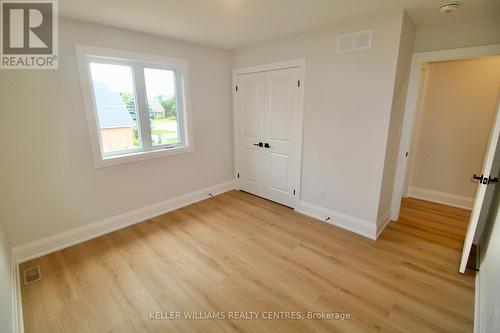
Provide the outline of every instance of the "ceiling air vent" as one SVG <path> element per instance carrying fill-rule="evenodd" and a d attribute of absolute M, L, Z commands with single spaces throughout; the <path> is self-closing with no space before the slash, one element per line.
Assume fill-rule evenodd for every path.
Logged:
<path fill-rule="evenodd" d="M 449 14 L 455 11 L 462 6 L 462 2 L 460 1 L 447 1 L 441 5 L 440 10 L 443 13 Z"/>
<path fill-rule="evenodd" d="M 358 50 L 366 49 L 371 48 L 372 40 L 372 30 L 367 30 L 369 31 L 365 31 L 348 34 L 342 35 L 338 37 L 337 42 L 337 53 L 341 53 Z"/>
<path fill-rule="evenodd" d="M 27 285 L 38 281 L 42 278 L 41 277 L 40 267 L 37 265 L 38 266 L 31 267 L 27 269 L 23 270 L 23 275 L 24 285 Z"/>

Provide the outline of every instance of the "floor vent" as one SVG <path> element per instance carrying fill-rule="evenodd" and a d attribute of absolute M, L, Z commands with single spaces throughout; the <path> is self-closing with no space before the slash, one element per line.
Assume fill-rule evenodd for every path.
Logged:
<path fill-rule="evenodd" d="M 24 270 L 23 271 L 23 275 L 24 285 L 27 285 L 38 281 L 42 278 L 41 277 L 40 267 L 37 265 Z"/>

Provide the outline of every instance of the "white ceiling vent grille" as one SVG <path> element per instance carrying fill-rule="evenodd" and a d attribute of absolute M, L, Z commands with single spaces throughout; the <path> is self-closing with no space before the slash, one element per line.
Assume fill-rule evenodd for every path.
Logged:
<path fill-rule="evenodd" d="M 337 53 L 341 53 L 358 50 L 366 49 L 371 48 L 372 44 L 372 30 L 367 30 L 369 31 L 365 31 L 348 34 L 342 35 L 338 37 L 337 42 Z"/>

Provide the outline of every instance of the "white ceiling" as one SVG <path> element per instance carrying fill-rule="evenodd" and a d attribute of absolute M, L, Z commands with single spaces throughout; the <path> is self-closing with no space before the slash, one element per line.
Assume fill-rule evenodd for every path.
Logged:
<path fill-rule="evenodd" d="M 454 13 L 446 15 L 439 12 L 439 6 L 446 0 L 59 0 L 61 16 L 174 38 L 226 49 L 235 49 L 263 41 L 312 30 L 351 18 L 377 14 L 399 9 L 406 9 L 414 22 L 418 25 L 432 24 L 449 20 L 456 20 L 486 15 L 500 12 L 500 0 L 462 0 L 464 6 Z"/>

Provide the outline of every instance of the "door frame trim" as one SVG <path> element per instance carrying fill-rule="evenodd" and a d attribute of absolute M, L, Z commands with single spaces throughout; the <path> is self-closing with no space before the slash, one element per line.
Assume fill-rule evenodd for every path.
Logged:
<path fill-rule="evenodd" d="M 411 150 L 413 141 L 415 123 L 419 112 L 419 97 L 423 84 L 425 84 L 425 75 L 422 74 L 422 65 L 428 62 L 435 61 L 442 61 L 475 58 L 489 56 L 495 56 L 500 54 L 500 44 L 489 45 L 472 47 L 413 53 L 405 106 L 403 123 L 401 131 L 396 173 L 395 175 L 391 208 L 391 220 L 396 221 L 399 217 L 402 196 L 407 196 L 408 186 L 406 179 L 408 171 L 408 159 L 405 155 L 407 151 L 412 154 Z"/>
<path fill-rule="evenodd" d="M 295 194 L 292 208 L 295 209 L 299 206 L 301 194 L 302 159 L 303 141 L 303 124 L 304 106 L 305 72 L 306 63 L 305 58 L 301 58 L 291 60 L 271 63 L 241 68 L 233 69 L 232 74 L 232 92 L 233 126 L 233 152 L 234 174 L 236 189 L 240 190 L 238 177 L 239 167 L 239 153 L 238 149 L 239 145 L 238 126 L 239 121 L 236 98 L 237 77 L 240 75 L 265 72 L 290 68 L 299 68 L 300 85 L 299 90 L 298 121 L 299 121 L 297 134 L 295 132 L 295 138 L 298 143 L 298 147 L 296 147 L 297 155 L 295 171 Z"/>

